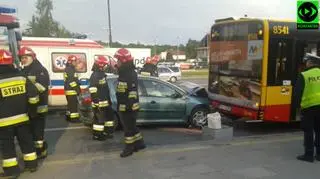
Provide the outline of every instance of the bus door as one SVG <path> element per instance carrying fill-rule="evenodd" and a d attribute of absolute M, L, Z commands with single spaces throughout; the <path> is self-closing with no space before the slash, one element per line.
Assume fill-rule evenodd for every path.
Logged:
<path fill-rule="evenodd" d="M 293 63 L 294 59 L 293 48 L 294 39 L 286 38 L 270 38 L 269 45 L 268 75 L 267 82 L 267 94 L 266 99 L 265 120 L 268 120 L 278 122 L 289 122 L 291 115 L 291 106 L 292 84 L 292 78 L 294 71 L 293 72 L 294 67 Z"/>

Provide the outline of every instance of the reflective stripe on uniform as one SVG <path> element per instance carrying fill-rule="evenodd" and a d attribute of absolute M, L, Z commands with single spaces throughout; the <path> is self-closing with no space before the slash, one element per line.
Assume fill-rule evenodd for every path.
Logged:
<path fill-rule="evenodd" d="M 33 83 L 36 83 L 36 76 L 27 76 L 29 80 Z"/>
<path fill-rule="evenodd" d="M 72 82 L 68 84 L 72 87 L 76 87 L 77 85 L 77 83 L 76 82 Z"/>
<path fill-rule="evenodd" d="M 128 98 L 132 98 L 137 99 L 137 95 L 138 96 L 136 91 L 130 91 L 129 94 Z"/>
<path fill-rule="evenodd" d="M 141 72 L 141 75 L 144 76 L 151 76 L 151 73 L 147 72 Z"/>
<path fill-rule="evenodd" d="M 9 159 L 3 159 L 2 162 L 2 166 L 5 168 L 13 167 L 18 165 L 18 163 L 17 158 L 11 158 Z"/>
<path fill-rule="evenodd" d="M 35 97 L 29 98 L 28 101 L 30 104 L 35 104 L 39 102 L 39 96 L 37 96 Z"/>
<path fill-rule="evenodd" d="M 135 142 L 135 137 L 125 137 L 125 143 L 127 144 L 131 144 Z"/>
<path fill-rule="evenodd" d="M 33 161 L 37 159 L 37 155 L 36 152 L 32 152 L 34 153 L 24 154 L 23 157 L 24 161 Z"/>
<path fill-rule="evenodd" d="M 76 118 L 80 117 L 80 114 L 78 113 L 71 113 L 70 116 L 70 118 Z"/>
<path fill-rule="evenodd" d="M 143 138 L 140 132 L 136 134 L 135 133 L 135 137 L 134 135 L 136 141 L 139 140 L 141 140 Z"/>
<path fill-rule="evenodd" d="M 0 88 L 4 88 L 6 87 L 18 85 L 25 84 L 26 82 L 26 78 L 22 77 L 13 77 L 11 78 L 1 79 L 0 82 Z"/>
<path fill-rule="evenodd" d="M 98 89 L 95 87 L 91 87 L 90 86 L 89 91 L 92 95 L 92 93 L 97 93 Z"/>
<path fill-rule="evenodd" d="M 8 126 L 24 122 L 29 120 L 29 118 L 27 114 L 22 114 L 18 115 L 9 117 L 3 118 L 0 119 L 0 127 Z"/>
<path fill-rule="evenodd" d="M 126 111 L 126 105 L 120 104 L 119 107 L 119 111 L 123 112 Z"/>
<path fill-rule="evenodd" d="M 35 142 L 35 147 L 38 148 L 42 148 L 43 146 L 44 141 L 35 141 L 34 144 Z"/>
<path fill-rule="evenodd" d="M 44 86 L 39 83 L 35 83 L 36 88 L 37 88 L 40 93 L 44 92 L 46 89 Z"/>
<path fill-rule="evenodd" d="M 63 75 L 64 77 L 64 79 L 65 81 L 68 76 L 67 73 L 64 73 Z"/>
<path fill-rule="evenodd" d="M 126 92 L 126 90 L 128 87 L 126 82 L 119 82 L 117 86 L 117 92 L 122 93 Z"/>
<path fill-rule="evenodd" d="M 91 106 L 94 108 L 99 107 L 99 104 L 98 103 L 94 103 L 92 102 Z"/>
<path fill-rule="evenodd" d="M 99 81 L 100 86 L 101 85 L 106 83 L 106 80 L 104 79 L 100 80 Z"/>
<path fill-rule="evenodd" d="M 109 102 L 107 100 L 105 101 L 100 101 L 99 103 L 99 107 L 105 107 L 109 106 Z"/>
<path fill-rule="evenodd" d="M 38 106 L 37 109 L 37 113 L 44 113 L 48 112 L 48 105 L 40 105 L 42 106 Z"/>
<path fill-rule="evenodd" d="M 104 125 L 104 126 L 109 127 L 113 127 L 114 125 L 114 121 L 106 121 Z"/>
<path fill-rule="evenodd" d="M 69 95 L 67 96 L 73 95 L 77 95 L 77 92 L 74 90 L 66 90 L 65 93 L 65 95 Z"/>
<path fill-rule="evenodd" d="M 104 126 L 102 125 L 95 125 L 94 123 L 93 128 L 93 130 L 98 131 L 104 131 Z"/>
<path fill-rule="evenodd" d="M 132 110 L 138 110 L 140 107 L 139 103 L 134 103 L 132 106 Z"/>

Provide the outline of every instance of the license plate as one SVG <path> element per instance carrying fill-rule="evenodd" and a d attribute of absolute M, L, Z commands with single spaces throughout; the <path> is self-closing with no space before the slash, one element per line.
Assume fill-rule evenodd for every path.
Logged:
<path fill-rule="evenodd" d="M 231 107 L 223 105 L 219 105 L 219 107 L 217 108 L 227 111 L 231 111 Z"/>

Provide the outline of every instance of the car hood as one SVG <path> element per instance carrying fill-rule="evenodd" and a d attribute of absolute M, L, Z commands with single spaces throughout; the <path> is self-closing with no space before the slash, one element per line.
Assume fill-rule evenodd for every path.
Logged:
<path fill-rule="evenodd" d="M 181 88 L 185 91 L 186 91 L 188 95 L 193 96 L 204 98 L 207 98 L 208 96 L 207 90 L 203 87 L 195 83 L 190 82 L 186 81 L 182 82 L 177 82 L 176 85 Z"/>

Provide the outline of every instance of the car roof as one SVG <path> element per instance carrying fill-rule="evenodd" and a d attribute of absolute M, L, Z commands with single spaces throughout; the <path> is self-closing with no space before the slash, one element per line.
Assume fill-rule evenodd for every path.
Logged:
<path fill-rule="evenodd" d="M 162 80 L 157 77 L 149 76 L 138 75 L 138 78 L 141 79 L 151 79 L 155 81 L 158 81 L 162 83 L 166 84 L 170 86 L 172 86 L 186 93 L 188 92 L 184 89 L 176 85 L 169 82 L 165 81 Z M 116 80 L 118 77 L 119 76 L 114 74 L 113 75 L 109 75 L 108 74 L 107 79 L 112 79 Z"/>

